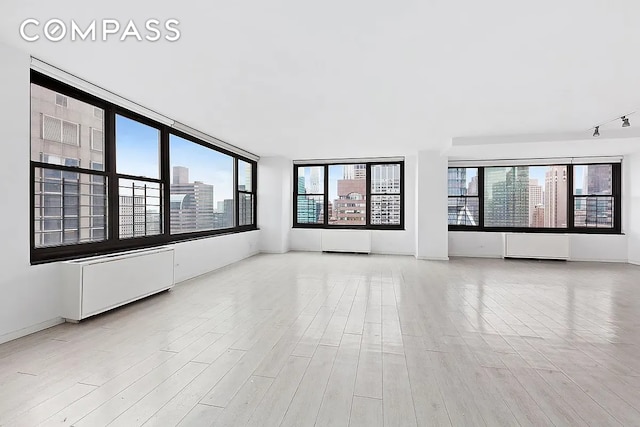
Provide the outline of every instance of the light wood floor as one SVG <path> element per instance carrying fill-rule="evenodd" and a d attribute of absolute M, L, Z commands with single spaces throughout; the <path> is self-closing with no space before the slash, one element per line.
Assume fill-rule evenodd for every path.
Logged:
<path fill-rule="evenodd" d="M 282 426 L 391 426 L 640 425 L 640 268 L 629 265 L 464 259 L 441 262 L 418 261 L 410 257 L 292 253 L 284 255 L 261 255 L 182 284 L 168 292 L 77 324 L 65 324 L 0 346 L 0 424 L 9 426 L 62 425 L 87 426 L 174 426 L 227 425 Z"/>

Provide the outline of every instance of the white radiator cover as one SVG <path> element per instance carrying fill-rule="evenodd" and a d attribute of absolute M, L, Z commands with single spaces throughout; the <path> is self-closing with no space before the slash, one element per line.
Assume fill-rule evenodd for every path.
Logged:
<path fill-rule="evenodd" d="M 62 263 L 62 287 L 63 309 L 62 317 L 68 320 L 77 321 L 170 288 L 174 285 L 174 250 L 168 246 L 146 250 L 134 251 L 121 254 L 102 256 L 66 262 Z"/>
<path fill-rule="evenodd" d="M 568 260 L 570 243 L 569 239 L 569 235 L 562 234 L 524 233 L 505 233 L 505 241 L 504 258 L 528 258 L 549 259 Z"/>
<path fill-rule="evenodd" d="M 362 253 L 371 253 L 371 232 L 368 230 L 322 230 L 322 252 L 339 252 Z"/>

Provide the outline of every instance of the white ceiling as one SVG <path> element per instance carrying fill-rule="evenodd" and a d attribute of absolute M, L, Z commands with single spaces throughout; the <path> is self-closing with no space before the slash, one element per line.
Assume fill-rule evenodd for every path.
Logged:
<path fill-rule="evenodd" d="M 542 0 L 526 2 L 507 0 L 333 1 L 155 1 L 111 0 L 107 2 L 2 0 L 0 19 L 0 40 L 156 111 L 260 155 L 285 155 L 292 158 L 348 157 L 409 154 L 421 149 L 446 149 L 454 138 L 527 134 L 586 133 L 593 125 L 640 108 L 640 3 L 636 0 Z M 107 42 L 23 42 L 17 31 L 22 20 L 33 17 L 43 21 L 54 18 L 86 24 L 93 19 L 112 18 L 142 22 L 149 18 L 177 18 L 182 36 L 178 42 L 121 42 L 114 39 Z M 640 113 L 630 117 L 632 125 L 640 126 Z"/>

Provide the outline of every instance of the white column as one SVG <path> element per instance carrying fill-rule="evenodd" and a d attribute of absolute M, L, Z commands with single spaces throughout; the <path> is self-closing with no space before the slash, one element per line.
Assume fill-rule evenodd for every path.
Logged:
<path fill-rule="evenodd" d="M 419 151 L 418 156 L 416 195 L 416 258 L 431 260 L 448 260 L 447 188 L 447 176 L 448 158 L 441 155 L 439 151 Z"/>
<path fill-rule="evenodd" d="M 289 251 L 289 236 L 291 227 L 292 209 L 292 163 L 290 159 L 279 157 L 261 157 L 258 163 L 258 213 L 257 224 L 261 230 L 260 247 L 261 252 L 276 253 L 285 253 Z"/>
<path fill-rule="evenodd" d="M 623 201 L 626 205 L 623 231 L 626 233 L 628 245 L 628 259 L 630 263 L 640 265 L 640 151 L 629 156 L 625 156 L 623 163 L 623 186 L 622 193 Z"/>

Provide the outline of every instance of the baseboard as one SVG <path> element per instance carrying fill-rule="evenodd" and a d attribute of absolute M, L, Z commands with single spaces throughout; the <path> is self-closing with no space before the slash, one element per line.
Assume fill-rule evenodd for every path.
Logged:
<path fill-rule="evenodd" d="M 379 252 L 375 251 L 377 252 L 371 252 L 372 255 L 384 255 L 403 256 L 414 256 L 414 253 L 412 252 Z"/>
<path fill-rule="evenodd" d="M 260 250 L 260 253 L 263 254 L 284 254 L 290 252 L 290 250 L 282 251 L 276 251 L 264 250 Z"/>
<path fill-rule="evenodd" d="M 628 263 L 633 265 L 640 266 L 640 261 L 630 260 L 628 260 Z"/>
<path fill-rule="evenodd" d="M 591 262 L 612 263 L 625 263 L 629 262 L 628 260 L 624 259 L 617 260 L 607 259 L 609 260 L 604 259 L 600 259 L 580 258 L 569 258 L 568 261 L 574 262 Z"/>
<path fill-rule="evenodd" d="M 466 258 L 473 258 L 494 259 L 500 259 L 504 258 L 503 254 L 480 254 L 476 255 L 464 254 L 449 254 L 449 257 Z"/>
<path fill-rule="evenodd" d="M 320 253 L 323 251 L 319 248 L 292 248 L 291 247 L 290 252 L 315 252 Z"/>
<path fill-rule="evenodd" d="M 20 338 L 63 323 L 66 321 L 62 317 L 58 317 L 12 332 L 0 336 L 0 344 Z"/>
<path fill-rule="evenodd" d="M 415 258 L 419 260 L 436 261 L 449 261 L 449 257 L 433 257 L 417 256 L 416 254 Z"/>
<path fill-rule="evenodd" d="M 238 259 L 219 266 L 210 270 L 204 271 L 205 272 L 200 272 L 188 277 L 183 277 L 175 278 L 174 282 L 175 285 L 179 284 L 183 282 L 189 281 L 208 274 L 221 269 L 226 268 L 236 263 L 260 254 L 260 251 L 255 250 L 251 252 L 244 256 Z M 175 266 L 174 268 L 174 276 L 175 274 Z"/>

